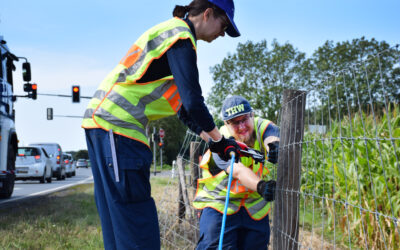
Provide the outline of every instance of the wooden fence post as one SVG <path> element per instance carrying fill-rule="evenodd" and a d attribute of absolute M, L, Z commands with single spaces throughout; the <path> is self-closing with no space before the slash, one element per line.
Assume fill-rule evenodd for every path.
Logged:
<path fill-rule="evenodd" d="M 191 142 L 190 147 L 190 163 L 192 186 L 194 190 L 193 193 L 193 197 L 195 196 L 197 187 L 197 181 L 199 178 L 199 173 L 200 169 L 199 166 L 200 146 L 200 142 Z"/>
<path fill-rule="evenodd" d="M 185 208 L 185 212 L 188 217 L 190 218 L 191 216 L 190 210 L 190 206 L 186 184 L 185 171 L 182 157 L 178 157 L 177 159 L 177 163 L 179 178 L 180 187 L 182 191 L 182 201 L 181 198 L 179 204 L 183 203 Z M 184 214 L 183 216 L 179 218 L 182 219 L 184 219 Z"/>
<path fill-rule="evenodd" d="M 306 92 L 294 90 L 283 90 L 282 107 L 280 127 L 280 141 L 276 191 L 274 205 L 273 228 L 273 249 L 299 249 L 298 239 L 299 223 L 298 219 L 299 205 L 299 197 L 301 170 L 301 164 L 302 142 L 304 131 L 304 117 L 306 98 Z"/>

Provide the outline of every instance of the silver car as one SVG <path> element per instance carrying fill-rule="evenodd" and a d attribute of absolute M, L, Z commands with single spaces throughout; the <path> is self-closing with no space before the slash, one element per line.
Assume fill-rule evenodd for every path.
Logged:
<path fill-rule="evenodd" d="M 88 168 L 88 163 L 86 159 L 78 159 L 78 161 L 76 163 L 76 167 L 79 168 Z"/>
<path fill-rule="evenodd" d="M 64 153 L 63 156 L 64 161 L 66 169 L 66 173 L 67 177 L 75 176 L 76 174 L 76 168 L 74 160 L 71 154 L 68 153 Z"/>
<path fill-rule="evenodd" d="M 66 176 L 66 170 L 65 165 L 63 159 L 63 153 L 61 147 L 58 143 L 31 143 L 33 144 L 29 144 L 29 146 L 38 147 L 40 147 L 44 149 L 50 158 L 50 159 L 52 163 L 53 171 L 52 170 L 53 177 L 56 177 L 58 181 L 59 180 L 65 180 Z"/>
<path fill-rule="evenodd" d="M 18 147 L 18 153 L 16 159 L 16 180 L 39 180 L 41 184 L 46 181 L 51 184 L 52 180 L 52 164 L 47 153 L 43 148 L 39 147 L 30 146 L 28 147 Z"/>

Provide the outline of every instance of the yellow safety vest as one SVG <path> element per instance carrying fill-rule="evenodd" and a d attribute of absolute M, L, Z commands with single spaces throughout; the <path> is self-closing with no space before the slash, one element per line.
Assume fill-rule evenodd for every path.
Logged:
<path fill-rule="evenodd" d="M 212 153 L 208 150 L 202 159 L 200 166 L 203 178 L 198 180 L 197 190 L 193 205 L 197 209 L 203 209 L 206 207 L 210 207 L 215 209 L 223 214 L 225 203 L 229 175 L 224 171 L 219 172 L 217 175 L 213 176 L 209 170 L 209 166 L 215 163 L 212 158 Z M 241 206 L 245 207 L 249 215 L 255 220 L 261 220 L 270 212 L 270 203 L 266 202 L 257 192 L 246 189 L 239 180 L 233 179 L 231 184 L 229 204 L 227 211 L 227 216 L 238 212 Z M 262 146 L 263 142 L 261 141 L 266 129 L 271 122 L 260 118 L 256 117 L 254 122 L 256 135 L 258 135 L 253 148 L 260 151 L 266 155 L 265 147 Z M 243 165 L 250 168 L 262 179 L 269 174 L 268 170 L 263 164 L 257 163 L 250 157 L 241 157 L 240 160 Z M 220 130 L 223 135 L 227 138 L 231 136 L 226 126 L 222 126 Z"/>
<path fill-rule="evenodd" d="M 172 46 L 180 39 L 190 39 L 193 44 L 194 50 L 196 51 L 196 42 L 188 24 L 180 18 L 173 18 L 157 25 L 147 31 L 135 42 L 126 55 L 108 76 L 103 80 L 90 102 L 85 112 L 82 124 L 82 128 L 101 128 L 107 131 L 111 129 L 116 133 L 139 141 L 149 146 L 145 128 L 149 121 L 158 119 L 176 114 L 182 105 L 181 100 L 176 84 L 172 75 L 151 82 L 141 83 L 137 82 L 146 72 L 153 60 L 159 58 Z"/>

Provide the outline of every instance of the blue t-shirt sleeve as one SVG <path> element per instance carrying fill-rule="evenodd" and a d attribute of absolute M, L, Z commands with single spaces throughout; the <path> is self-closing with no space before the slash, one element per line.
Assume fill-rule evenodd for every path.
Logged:
<path fill-rule="evenodd" d="M 226 171 L 229 166 L 230 166 L 230 162 L 229 161 L 225 161 L 221 159 L 217 153 L 212 153 L 212 156 L 215 163 L 218 168 Z"/>
<path fill-rule="evenodd" d="M 189 114 L 188 115 L 184 107 L 183 108 L 182 106 L 178 112 L 178 118 L 191 130 L 198 135 L 202 132 L 202 128 L 200 127 L 195 123 L 193 121 Z"/>
<path fill-rule="evenodd" d="M 199 77 L 197 65 L 197 56 L 190 39 L 186 39 L 176 42 L 166 53 L 168 58 L 168 62 L 182 101 L 183 107 L 187 114 L 186 118 L 206 132 L 208 132 L 215 128 L 215 124 L 211 115 L 204 102 L 204 97 L 202 96 L 202 92 L 199 81 Z"/>
<path fill-rule="evenodd" d="M 279 127 L 273 123 L 270 123 L 267 127 L 262 137 L 264 142 L 266 138 L 270 136 L 275 136 L 279 138 L 280 138 L 280 134 Z"/>

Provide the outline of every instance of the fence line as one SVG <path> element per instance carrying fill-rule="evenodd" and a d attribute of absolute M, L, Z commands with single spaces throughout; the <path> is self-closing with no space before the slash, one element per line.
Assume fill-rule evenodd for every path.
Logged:
<path fill-rule="evenodd" d="M 277 198 L 272 207 L 271 215 L 273 248 L 278 249 L 316 248 L 329 249 L 400 249 L 400 154 L 399 150 L 400 144 L 400 54 L 397 46 L 364 58 L 337 71 L 326 75 L 308 88 L 291 102 L 283 102 L 279 115 L 281 132 L 278 169 L 270 164 L 271 172 L 270 178 L 277 179 Z M 198 156 L 204 153 L 207 145 L 196 135 L 188 130 L 178 157 L 181 163 L 180 176 L 170 177 L 161 200 L 157 201 L 163 247 L 167 249 L 194 249 L 198 239 L 198 227 L 197 212 L 191 205 L 195 191 L 195 180 L 202 176 L 198 164 Z M 296 118 L 287 125 L 283 112 L 288 109 L 293 117 L 299 117 L 292 104 L 304 97 L 305 104 L 303 116 L 304 126 Z M 295 136 L 304 129 L 304 135 L 298 140 Z M 287 171 L 287 180 L 282 180 L 282 171 Z M 185 183 L 186 193 L 180 187 L 180 183 Z M 294 167 L 297 163 L 302 167 L 297 171 Z M 292 140 L 284 139 L 284 132 Z"/>

